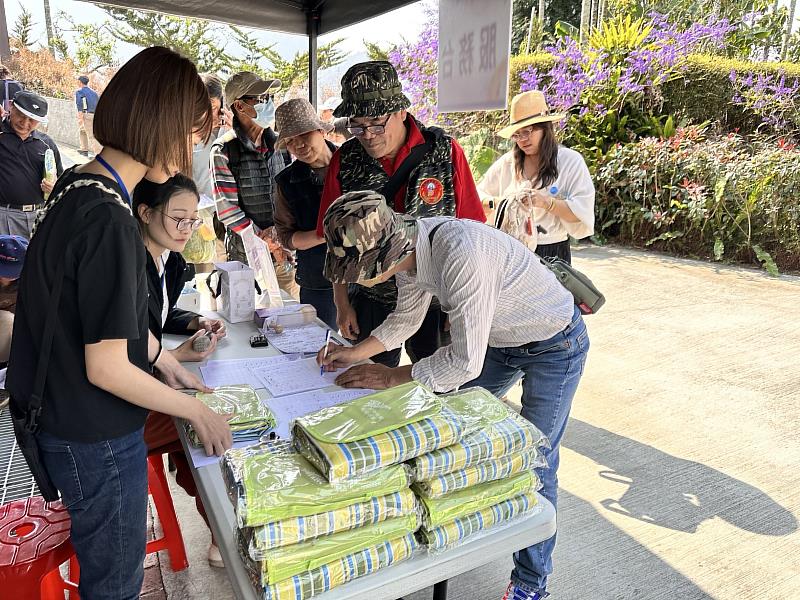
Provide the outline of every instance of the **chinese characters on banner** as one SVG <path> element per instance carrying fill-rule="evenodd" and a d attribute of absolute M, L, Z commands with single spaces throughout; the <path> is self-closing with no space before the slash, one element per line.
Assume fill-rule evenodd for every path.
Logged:
<path fill-rule="evenodd" d="M 443 112 L 502 109 L 506 109 L 510 48 L 511 12 L 511 0 L 439 0 L 438 111 Z"/>

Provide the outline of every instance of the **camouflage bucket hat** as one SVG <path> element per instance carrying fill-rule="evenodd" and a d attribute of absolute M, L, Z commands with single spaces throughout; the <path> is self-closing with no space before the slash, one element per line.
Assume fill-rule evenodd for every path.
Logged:
<path fill-rule="evenodd" d="M 323 227 L 327 245 L 327 251 L 324 270 L 325 278 L 334 283 L 353 283 L 376 278 L 390 269 L 416 249 L 417 220 L 410 216 L 396 213 L 389 208 L 384 197 L 374 191 L 355 191 L 342 195 L 328 208 L 323 220 Z"/>
<path fill-rule="evenodd" d="M 336 108 L 333 113 L 335 117 L 378 117 L 396 112 L 408 108 L 412 102 L 402 93 L 402 87 L 397 73 L 393 65 L 387 61 L 370 61 L 356 64 L 349 68 L 341 80 L 342 92 L 342 101 Z"/>

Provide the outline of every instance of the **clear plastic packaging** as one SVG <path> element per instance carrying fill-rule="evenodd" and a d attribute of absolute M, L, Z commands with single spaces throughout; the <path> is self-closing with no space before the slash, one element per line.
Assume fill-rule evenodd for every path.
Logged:
<path fill-rule="evenodd" d="M 259 440 L 263 434 L 267 433 L 276 426 L 276 420 L 270 409 L 261 402 L 255 390 L 250 385 L 230 385 L 216 388 L 213 393 L 197 393 L 196 397 L 218 414 L 230 414 L 229 424 L 231 428 L 234 442 L 251 441 Z M 187 421 L 186 428 L 190 440 L 196 446 L 200 446 L 200 440 L 191 425 Z"/>
<path fill-rule="evenodd" d="M 535 491 L 539 486 L 539 480 L 534 472 L 529 471 L 504 480 L 492 481 L 453 492 L 441 498 L 420 498 L 424 511 L 423 524 L 426 529 L 431 529 L 491 506 L 518 495 Z"/>
<path fill-rule="evenodd" d="M 406 465 L 395 465 L 378 471 L 366 477 L 355 478 L 331 485 L 287 440 L 279 440 L 227 451 L 220 462 L 224 480 L 240 526 L 254 527 L 293 517 L 308 516 L 341 508 L 360 502 L 368 502 L 376 497 L 394 493 L 409 487 L 410 477 Z"/>
<path fill-rule="evenodd" d="M 421 514 L 421 509 L 414 493 L 408 488 L 395 493 L 373 498 L 366 502 L 360 502 L 344 507 L 304 517 L 300 516 L 273 522 L 263 526 L 243 529 L 242 534 L 246 541 L 250 558 L 257 561 L 265 559 L 269 551 L 277 548 L 305 542 L 309 540 L 354 529 L 388 520 L 413 514 Z"/>
<path fill-rule="evenodd" d="M 492 459 L 449 473 L 428 479 L 417 481 L 412 486 L 415 492 L 422 497 L 433 498 L 440 498 L 452 492 L 491 481 L 509 478 L 514 475 L 540 467 L 546 466 L 546 462 L 539 452 L 538 448 L 534 447 L 521 452 Z"/>
<path fill-rule="evenodd" d="M 370 547 L 387 542 L 413 533 L 418 529 L 419 521 L 416 513 L 388 520 L 383 522 L 293 545 L 274 549 L 266 552 L 263 560 L 256 562 L 255 568 L 259 572 L 260 583 L 265 586 L 271 585 L 309 570 L 317 569 L 328 563 Z M 240 551 L 244 542 L 240 537 Z M 242 555 L 247 561 L 246 553 Z"/>
<path fill-rule="evenodd" d="M 467 542 L 471 542 L 496 533 L 506 528 L 512 528 L 517 526 L 524 520 L 540 513 L 543 507 L 539 504 L 537 494 L 530 492 L 516 496 L 439 526 L 432 529 L 421 528 L 417 534 L 419 541 L 428 548 L 429 552 L 435 555 L 453 549 Z"/>

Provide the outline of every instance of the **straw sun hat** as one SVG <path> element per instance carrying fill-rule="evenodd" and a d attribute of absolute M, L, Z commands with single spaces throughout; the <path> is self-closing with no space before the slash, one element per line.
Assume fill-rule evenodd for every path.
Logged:
<path fill-rule="evenodd" d="M 560 121 L 566 117 L 566 113 L 551 113 L 543 93 L 539 91 L 527 91 L 517 95 L 512 99 L 510 111 L 510 124 L 498 131 L 498 136 L 508 139 L 518 130 L 524 127 L 538 123 Z"/>

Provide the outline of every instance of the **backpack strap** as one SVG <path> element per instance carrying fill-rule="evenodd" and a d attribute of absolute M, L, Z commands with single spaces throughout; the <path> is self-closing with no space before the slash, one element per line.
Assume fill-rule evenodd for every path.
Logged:
<path fill-rule="evenodd" d="M 66 265 L 69 258 L 69 250 L 75 238 L 70 235 L 61 254 L 62 258 L 57 265 L 47 305 L 48 309 L 46 317 L 31 398 L 28 403 L 25 426 L 27 430 L 34 434 L 38 428 L 38 423 L 43 407 L 43 397 L 50 357 L 57 319 Z M 69 223 L 68 231 L 74 231 L 78 222 L 84 218 L 94 208 L 106 202 L 106 199 L 98 198 L 80 205 L 74 213 Z M 94 180 L 78 180 L 67 186 L 61 190 L 51 206 L 61 199 L 66 193 L 82 186 L 95 184 L 107 191 L 106 187 Z M 124 203 L 121 197 L 117 197 L 119 202 Z M 112 194 L 119 196 L 115 191 L 111 190 Z"/>
<path fill-rule="evenodd" d="M 394 199 L 397 193 L 403 185 L 407 183 L 408 178 L 410 174 L 422 161 L 425 155 L 432 149 L 435 142 L 436 136 L 424 131 L 425 143 L 413 147 L 409 154 L 398 168 L 380 190 L 381 195 L 383 195 L 390 207 L 394 205 Z"/>

